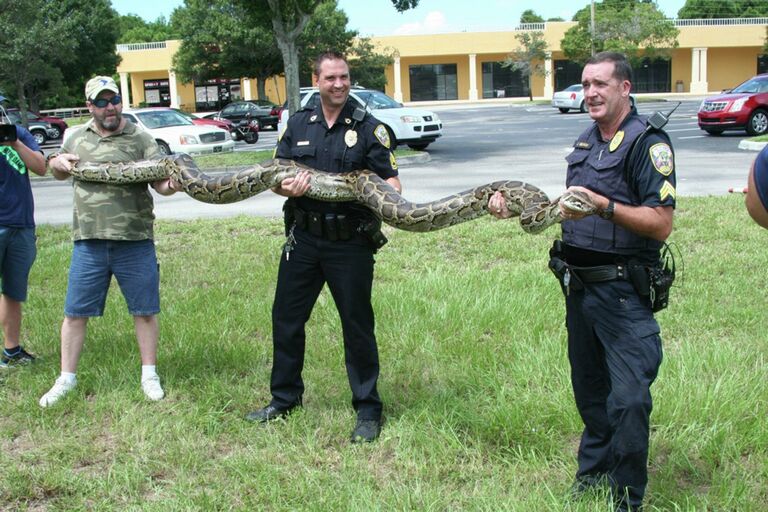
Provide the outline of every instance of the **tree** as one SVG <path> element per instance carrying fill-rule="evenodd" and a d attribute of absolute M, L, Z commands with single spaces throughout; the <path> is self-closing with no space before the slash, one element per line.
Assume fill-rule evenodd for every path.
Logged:
<path fill-rule="evenodd" d="M 277 47 L 269 18 L 263 11 L 249 9 L 244 4 L 227 0 L 188 0 L 185 7 L 174 11 L 171 24 L 181 33 L 182 44 L 173 61 L 174 70 L 183 82 L 198 82 L 221 77 L 256 77 L 258 98 L 266 98 L 265 83 L 266 79 L 283 71 L 282 57 Z"/>
<path fill-rule="evenodd" d="M 402 12 L 418 6 L 419 0 L 391 0 L 393 5 L 398 12 Z"/>
<path fill-rule="evenodd" d="M 522 76 L 528 80 L 529 96 L 529 100 L 532 101 L 532 82 L 533 76 L 546 76 L 544 65 L 547 55 L 547 44 L 544 38 L 543 32 L 537 31 L 532 32 L 524 31 L 515 35 L 515 39 L 519 42 L 520 48 L 511 52 L 507 57 L 502 65 L 513 69 L 520 72 Z"/>
<path fill-rule="evenodd" d="M 637 64 L 642 58 L 669 58 L 672 50 L 678 46 L 677 37 L 679 32 L 672 21 L 667 20 L 651 0 L 605 0 L 595 5 L 595 35 L 591 35 L 590 22 L 590 7 L 585 7 L 576 13 L 573 20 L 579 23 L 567 31 L 560 45 L 568 59 L 584 64 L 591 55 L 593 43 L 595 52 L 609 50 L 626 54 L 632 63 Z"/>
<path fill-rule="evenodd" d="M 386 48 L 381 53 L 377 53 L 369 38 L 361 38 L 356 40 L 354 44 L 348 52 L 348 61 L 353 82 L 366 87 L 383 91 L 386 85 L 385 69 L 394 62 L 394 50 L 390 48 Z"/>
<path fill-rule="evenodd" d="M 711 0 L 686 0 L 685 4 L 678 12 L 678 18 L 683 19 L 738 18 L 768 17 L 768 3 L 764 0 L 719 0 L 715 1 Z"/>
<path fill-rule="evenodd" d="M 322 0 L 266 0 L 268 5 L 272 24 L 278 47 L 282 54 L 285 72 L 288 106 L 290 114 L 297 111 L 300 103 L 299 90 L 299 69 L 300 65 L 297 45 L 297 41 L 312 14 L 319 5 Z"/>
<path fill-rule="evenodd" d="M 180 39 L 180 33 L 162 16 L 158 17 L 154 22 L 147 22 L 138 16 L 131 14 L 119 17 L 119 35 L 118 43 L 136 43 L 162 41 Z"/>
<path fill-rule="evenodd" d="M 537 14 L 533 10 L 529 9 L 522 12 L 520 19 L 520 24 L 535 23 L 542 23 L 545 21 L 544 18 Z"/>
<path fill-rule="evenodd" d="M 17 101 L 22 114 L 21 118 L 26 126 L 26 113 L 30 105 L 37 111 L 40 94 L 54 86 L 62 84 L 63 74 L 56 64 L 57 60 L 72 58 L 76 44 L 71 35 L 77 28 L 71 18 L 57 16 L 51 4 L 43 0 L 30 0 L 23 2 L 6 2 L 0 12 L 0 34 L 4 34 L 0 42 L 0 87 L 13 99 Z"/>

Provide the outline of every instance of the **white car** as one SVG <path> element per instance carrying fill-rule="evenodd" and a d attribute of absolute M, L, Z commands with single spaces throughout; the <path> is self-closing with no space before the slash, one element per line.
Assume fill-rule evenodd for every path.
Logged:
<path fill-rule="evenodd" d="M 427 110 L 418 108 L 405 107 L 380 91 L 362 88 L 353 87 L 350 92 L 350 97 L 362 106 L 388 129 L 392 143 L 391 149 L 395 149 L 398 144 L 405 144 L 416 150 L 422 150 L 442 135 L 442 124 L 436 113 Z M 301 88 L 301 108 L 308 106 L 314 107 L 320 103 L 319 91 L 315 88 Z M 285 129 L 288 117 L 288 109 L 284 108 L 281 114 L 278 129 L 279 134 Z"/>
<path fill-rule="evenodd" d="M 574 84 L 561 91 L 555 92 L 552 99 L 552 106 L 559 109 L 561 113 L 566 113 L 571 109 L 580 111 L 582 113 L 587 111 L 587 107 L 584 99 L 583 88 L 582 84 Z"/>
<path fill-rule="evenodd" d="M 122 114 L 125 118 L 140 126 L 154 137 L 160 148 L 160 152 L 166 155 L 174 153 L 186 153 L 190 155 L 197 155 L 209 153 L 230 152 L 234 150 L 235 144 L 228 131 L 214 126 L 196 125 L 189 119 L 169 108 L 159 108 L 125 109 Z"/>

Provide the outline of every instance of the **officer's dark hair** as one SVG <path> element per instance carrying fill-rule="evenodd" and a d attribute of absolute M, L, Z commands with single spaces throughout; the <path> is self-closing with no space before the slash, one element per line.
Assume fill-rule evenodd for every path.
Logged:
<path fill-rule="evenodd" d="M 604 51 L 591 56 L 586 62 L 587 65 L 592 64 L 596 64 L 606 62 L 612 62 L 614 65 L 614 69 L 613 76 L 621 82 L 625 80 L 632 82 L 632 69 L 626 57 L 623 53 Z"/>
<path fill-rule="evenodd" d="M 341 60 L 347 63 L 347 59 L 343 54 L 333 51 L 327 51 L 322 53 L 315 59 L 314 66 L 314 72 L 315 76 L 320 77 L 321 65 L 323 61 L 330 60 Z"/>

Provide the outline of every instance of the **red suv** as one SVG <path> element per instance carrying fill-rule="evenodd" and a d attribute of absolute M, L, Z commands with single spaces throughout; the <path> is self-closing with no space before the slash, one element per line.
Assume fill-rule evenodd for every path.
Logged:
<path fill-rule="evenodd" d="M 768 74 L 760 74 L 730 90 L 726 90 L 723 94 L 705 99 L 700 106 L 698 113 L 698 126 L 711 135 L 720 135 L 726 130 L 745 130 L 750 135 L 763 135 L 768 133 Z"/>

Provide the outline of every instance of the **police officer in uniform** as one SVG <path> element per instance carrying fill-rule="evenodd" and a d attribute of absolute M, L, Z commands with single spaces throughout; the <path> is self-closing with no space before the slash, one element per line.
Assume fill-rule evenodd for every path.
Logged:
<path fill-rule="evenodd" d="M 324 202 L 303 197 L 309 186 L 309 173 L 302 172 L 294 179 L 286 179 L 274 191 L 289 198 L 284 207 L 287 237 L 280 263 L 273 312 L 273 363 L 271 381 L 272 401 L 265 407 L 247 415 L 247 420 L 263 422 L 285 416 L 301 405 L 304 386 L 301 375 L 305 348 L 305 326 L 323 285 L 327 283 L 340 315 L 342 325 L 347 373 L 357 420 L 352 436 L 352 442 L 376 440 L 380 432 L 382 405 L 377 389 L 379 365 L 371 297 L 375 252 L 386 241 L 380 230 L 381 224 L 369 209 L 350 202 Z M 276 150 L 276 157 L 290 159 L 323 172 L 338 173 L 361 169 L 373 170 L 400 193 L 401 187 L 387 129 L 348 98 L 351 85 L 348 65 L 343 55 L 329 52 L 319 56 L 315 63 L 315 76 L 320 98 L 320 105 L 302 109 L 292 116 Z"/>
<path fill-rule="evenodd" d="M 650 415 L 652 407 L 650 388 L 662 360 L 660 329 L 653 315 L 648 275 L 658 266 L 661 246 L 672 230 L 675 195 L 674 158 L 669 138 L 663 131 L 649 127 L 647 118 L 637 114 L 630 100 L 631 68 L 623 54 L 603 52 L 592 57 L 585 66 L 582 77 L 585 99 L 594 123 L 576 141 L 573 152 L 568 156 L 567 187 L 587 193 L 599 209 L 598 214 L 588 216 L 561 205 L 563 240 L 554 244 L 550 265 L 560 278 L 565 293 L 569 359 L 576 404 L 585 426 L 578 452 L 578 469 L 573 490 L 576 496 L 594 486 L 608 485 L 618 510 L 636 510 L 641 506 L 646 486 Z M 506 217 L 506 207 L 500 196 L 494 196 L 489 206 L 497 217 Z"/>

